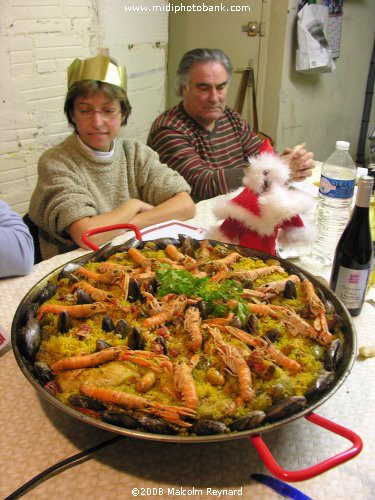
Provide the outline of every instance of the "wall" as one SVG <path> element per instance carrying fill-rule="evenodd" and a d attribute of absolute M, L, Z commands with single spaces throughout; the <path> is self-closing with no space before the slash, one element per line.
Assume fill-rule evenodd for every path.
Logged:
<path fill-rule="evenodd" d="M 277 144 L 279 149 L 306 141 L 318 160 L 323 160 L 332 152 L 336 140 L 347 140 L 351 142 L 351 155 L 356 157 L 368 73 L 372 49 L 375 21 L 375 0 L 344 0 L 343 11 L 340 56 L 336 61 L 336 70 L 331 73 L 316 75 L 306 75 L 295 71 L 295 25 L 297 0 L 289 0 L 289 8 L 287 20 L 287 30 L 286 49 L 284 53 L 283 72 L 280 90 L 280 100 L 277 133 Z"/>
<path fill-rule="evenodd" d="M 160 6 L 160 11 L 129 11 L 140 2 L 129 0 L 0 0 L 0 91 L 2 96 L 0 114 L 0 196 L 22 215 L 27 211 L 30 197 L 37 179 L 37 162 L 40 155 L 45 149 L 62 140 L 70 131 L 63 113 L 63 107 L 66 90 L 66 69 L 75 57 L 86 58 L 100 52 L 109 54 L 128 67 L 128 91 L 133 110 L 129 123 L 122 133 L 145 141 L 151 121 L 164 109 L 166 60 L 165 51 L 168 35 L 168 13 L 162 9 L 165 4 L 164 0 L 143 1 L 141 6 Z"/>

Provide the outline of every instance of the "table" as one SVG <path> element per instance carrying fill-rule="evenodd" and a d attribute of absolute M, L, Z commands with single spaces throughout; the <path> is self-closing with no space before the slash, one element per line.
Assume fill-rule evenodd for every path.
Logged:
<path fill-rule="evenodd" d="M 95 456 L 44 481 L 26 494 L 25 498 L 42 500 L 59 498 L 126 499 L 137 498 L 132 489 L 138 487 L 139 497 L 169 499 L 183 496 L 202 499 L 215 498 L 214 489 L 224 498 L 276 499 L 281 497 L 264 486 L 256 483 L 249 477 L 253 472 L 269 474 L 248 438 L 220 443 L 198 444 L 186 444 L 160 443 L 126 437 L 99 452 Z M 63 459 L 113 437 L 112 433 L 85 424 L 60 411 L 38 395 L 20 371 L 11 349 L 0 356 L 0 405 L 2 426 L 0 451 L 0 496 L 4 498 L 38 473 Z M 374 386 L 375 374 L 375 358 L 362 361 L 356 359 L 352 372 L 343 385 L 325 404 L 317 409 L 318 413 L 356 432 L 364 440 L 364 448 L 360 455 L 320 476 L 294 485 L 315 500 L 358 498 L 362 500 L 374 498 L 375 484 L 375 427 L 372 420 L 375 410 Z M 310 424 L 303 418 L 293 423 L 265 434 L 264 439 L 283 468 L 293 470 L 304 468 L 349 448 L 349 442 Z M 84 252 L 77 250 L 68 254 L 60 255 L 36 265 L 29 276 L 0 281 L 0 323 L 10 331 L 13 316 L 21 299 L 34 284 L 52 270 Z M 374 345 L 375 308 L 369 303 L 365 303 L 362 314 L 354 319 L 359 345 Z M 196 217 L 186 223 L 192 226 L 207 227 L 215 221 L 212 212 L 212 200 L 198 203 Z"/>

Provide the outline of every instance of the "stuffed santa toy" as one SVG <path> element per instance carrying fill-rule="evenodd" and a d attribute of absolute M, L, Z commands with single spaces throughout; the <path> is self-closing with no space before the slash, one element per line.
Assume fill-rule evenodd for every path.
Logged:
<path fill-rule="evenodd" d="M 306 227 L 299 214 L 303 214 L 312 208 L 312 200 L 300 190 L 289 187 L 290 174 L 288 164 L 275 154 L 270 142 L 267 138 L 262 144 L 259 155 L 251 158 L 242 183 L 245 187 L 219 202 L 214 211 L 215 216 L 220 220 L 224 220 L 220 225 L 210 228 L 207 234 L 208 238 L 241 245 L 265 252 L 276 256 L 276 240 L 282 247 L 298 244 L 311 244 L 315 237 L 315 230 L 311 227 Z"/>

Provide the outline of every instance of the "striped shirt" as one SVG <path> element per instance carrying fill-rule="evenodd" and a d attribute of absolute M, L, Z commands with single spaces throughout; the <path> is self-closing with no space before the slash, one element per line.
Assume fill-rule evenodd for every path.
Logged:
<path fill-rule="evenodd" d="M 222 115 L 216 122 L 214 130 L 208 131 L 202 127 L 186 113 L 181 102 L 158 117 L 152 125 L 148 138 L 148 145 L 159 154 L 161 162 L 167 163 L 169 167 L 179 172 L 191 186 L 193 199 L 200 200 L 211 198 L 242 186 L 243 168 L 248 165 L 247 157 L 258 153 L 258 148 L 262 141 L 238 113 L 226 107 Z"/>

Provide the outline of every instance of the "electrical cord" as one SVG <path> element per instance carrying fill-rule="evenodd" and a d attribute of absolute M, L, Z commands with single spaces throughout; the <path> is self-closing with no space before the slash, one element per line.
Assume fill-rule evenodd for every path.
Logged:
<path fill-rule="evenodd" d="M 88 457 L 91 459 L 90 455 L 92 455 L 96 452 L 123 439 L 126 436 L 118 435 L 106 441 L 94 446 L 56 463 L 43 471 L 24 484 L 4 499 L 5 500 L 16 500 L 29 490 L 33 488 L 42 481 L 48 479 L 48 476 L 57 471 L 60 472 L 69 465 L 74 466 L 79 464 L 82 459 Z"/>

